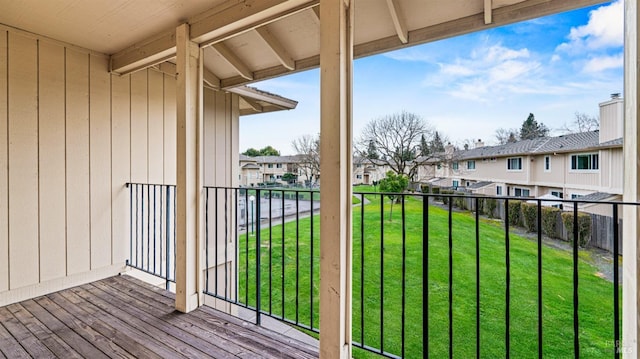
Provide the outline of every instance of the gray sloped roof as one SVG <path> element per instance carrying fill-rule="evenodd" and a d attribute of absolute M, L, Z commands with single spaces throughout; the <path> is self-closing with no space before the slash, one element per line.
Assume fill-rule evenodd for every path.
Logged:
<path fill-rule="evenodd" d="M 554 137 L 547 137 L 529 140 L 525 140 L 494 146 L 487 146 L 466 150 L 456 151 L 455 158 L 460 159 L 468 159 L 494 157 L 501 157 L 515 155 L 542 154 L 558 152 L 579 151 L 583 150 L 596 149 L 600 147 L 613 147 L 622 146 L 622 138 L 609 141 L 603 143 L 599 143 L 599 131 L 587 132 L 563 135 Z"/>
<path fill-rule="evenodd" d="M 483 181 L 475 183 L 474 183 L 468 186 L 467 188 L 470 189 L 479 189 L 487 186 L 493 184 L 493 182 L 489 181 Z"/>
<path fill-rule="evenodd" d="M 576 200 L 593 201 L 601 201 L 609 199 L 609 198 L 618 196 L 619 195 L 609 193 L 601 192 L 595 192 L 581 197 Z"/>

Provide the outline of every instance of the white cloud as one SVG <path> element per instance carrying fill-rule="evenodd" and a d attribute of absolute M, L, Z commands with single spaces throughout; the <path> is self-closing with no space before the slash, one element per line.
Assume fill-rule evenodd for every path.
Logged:
<path fill-rule="evenodd" d="M 620 47 L 623 45 L 624 21 L 624 9 L 622 0 L 618 0 L 609 5 L 603 6 L 594 10 L 589 13 L 589 22 L 585 25 L 579 26 L 571 28 L 568 38 L 568 42 L 563 43 L 557 47 L 557 51 L 562 51 L 574 54 L 582 53 L 586 51 L 602 50 Z"/>
<path fill-rule="evenodd" d="M 621 68 L 623 67 L 623 53 L 617 53 L 619 54 L 608 56 L 601 56 L 592 58 L 588 60 L 584 66 L 584 72 L 589 73 L 595 73 L 610 69 Z"/>

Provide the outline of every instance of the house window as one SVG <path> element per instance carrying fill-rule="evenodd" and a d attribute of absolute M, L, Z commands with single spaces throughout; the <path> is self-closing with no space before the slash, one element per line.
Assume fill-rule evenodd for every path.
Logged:
<path fill-rule="evenodd" d="M 492 162 L 497 162 L 497 157 L 491 157 L 490 160 Z"/>
<path fill-rule="evenodd" d="M 545 156 L 544 159 L 544 170 L 545 172 L 549 172 L 550 170 L 550 156 Z"/>
<path fill-rule="evenodd" d="M 508 158 L 507 161 L 507 170 L 513 171 L 517 171 L 522 170 L 522 157 L 518 157 L 514 158 Z"/>
<path fill-rule="evenodd" d="M 599 170 L 599 154 L 579 154 L 577 155 L 571 155 L 571 170 Z"/>
<path fill-rule="evenodd" d="M 278 164 L 277 163 L 276 168 L 282 168 L 282 164 Z"/>
<path fill-rule="evenodd" d="M 459 163 L 457 162 L 453 162 L 452 167 L 453 170 L 458 170 L 459 168 Z"/>
<path fill-rule="evenodd" d="M 459 186 L 459 181 L 457 180 L 453 180 L 453 186 L 456 190 Z"/>
<path fill-rule="evenodd" d="M 470 182 L 468 181 L 467 180 L 465 186 L 468 187 L 470 186 Z"/>
<path fill-rule="evenodd" d="M 584 196 L 585 195 L 577 194 L 571 194 L 571 199 L 578 199 Z"/>
<path fill-rule="evenodd" d="M 441 163 L 438 163 L 437 165 L 437 169 L 440 170 L 442 166 L 441 167 Z"/>
<path fill-rule="evenodd" d="M 362 179 L 362 175 L 358 174 L 357 176 L 356 174 L 356 179 Z"/>
<path fill-rule="evenodd" d="M 502 194 L 502 186 L 496 186 L 496 195 L 501 196 Z"/>
<path fill-rule="evenodd" d="M 273 168 L 273 164 L 268 164 L 267 167 L 269 168 Z"/>
<path fill-rule="evenodd" d="M 474 170 L 476 169 L 476 165 L 475 160 L 471 160 L 467 161 L 467 169 L 470 170 Z"/>
<path fill-rule="evenodd" d="M 528 189 L 518 188 L 514 188 L 514 196 L 519 197 L 529 197 L 530 193 L 530 190 Z"/>
<path fill-rule="evenodd" d="M 563 192 L 559 191 L 551 191 L 551 195 L 555 196 L 562 199 L 563 197 Z"/>

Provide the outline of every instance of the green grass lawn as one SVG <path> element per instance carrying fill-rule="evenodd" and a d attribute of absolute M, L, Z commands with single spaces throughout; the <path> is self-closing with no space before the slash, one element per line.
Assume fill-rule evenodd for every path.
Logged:
<path fill-rule="evenodd" d="M 354 207 L 353 224 L 353 339 L 359 342 L 363 339 L 365 345 L 378 348 L 397 355 L 401 354 L 403 246 L 405 255 L 405 357 L 410 358 L 423 357 L 423 332 L 426 328 L 423 322 L 423 225 L 422 200 L 408 196 L 405 203 L 405 242 L 402 238 L 401 205 L 393 205 L 393 218 L 389 219 L 389 199 L 384 200 L 384 230 L 380 224 L 380 195 L 366 194 L 370 204 Z M 281 224 L 261 231 L 261 308 L 307 326 L 318 327 L 319 257 L 319 216 L 285 224 L 283 241 Z M 506 270 L 505 230 L 500 221 L 482 220 L 479 226 L 480 240 L 480 336 L 482 357 L 505 357 L 505 312 Z M 475 216 L 468 213 L 452 213 L 453 307 L 453 353 L 456 358 L 475 357 L 476 329 L 476 247 Z M 573 357 L 573 322 L 572 253 L 543 246 L 543 345 L 545 358 Z M 510 239 L 511 286 L 510 353 L 514 358 L 537 357 L 537 243 L 512 233 Z M 429 356 L 447 357 L 449 348 L 449 262 L 448 211 L 431 205 L 428 214 L 428 277 L 429 309 L 428 338 Z M 585 358 L 609 357 L 613 352 L 613 284 L 597 276 L 597 268 L 581 259 L 579 265 L 579 281 L 580 355 Z M 239 246 L 240 299 L 248 289 L 249 305 L 255 306 L 255 237 L 241 236 Z M 377 356 L 354 348 L 354 357 L 365 358 Z M 246 246 L 248 240 L 249 269 L 245 267 Z M 250 274 L 247 287 L 243 272 L 248 269 Z M 364 233 L 360 235 L 362 217 Z M 359 325 L 364 320 L 364 329 Z"/>

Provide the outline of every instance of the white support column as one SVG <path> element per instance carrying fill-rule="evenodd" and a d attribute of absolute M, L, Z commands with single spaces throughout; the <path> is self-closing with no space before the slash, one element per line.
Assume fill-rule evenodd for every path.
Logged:
<path fill-rule="evenodd" d="M 352 188 L 351 184 L 352 158 L 352 75 L 353 53 L 353 0 L 320 0 L 321 36 L 320 58 L 321 84 L 321 211 L 320 281 L 320 358 L 334 358 L 351 359 L 351 276 L 352 254 L 351 235 L 352 215 L 351 204 Z"/>
<path fill-rule="evenodd" d="M 176 61 L 177 87 L 176 91 L 177 119 L 177 222 L 176 229 L 177 233 L 176 258 L 176 309 L 182 312 L 188 312 L 197 308 L 200 302 L 199 297 L 198 283 L 201 277 L 199 269 L 200 211 L 201 206 L 202 146 L 201 140 L 202 132 L 202 103 L 200 99 L 202 94 L 202 85 L 199 73 L 201 52 L 198 45 L 189 39 L 189 24 L 182 24 L 176 30 L 176 38 L 177 54 Z"/>
<path fill-rule="evenodd" d="M 638 67 L 640 63 L 638 49 L 639 45 L 638 36 L 638 19 L 640 15 L 637 0 L 625 0 L 625 35 L 624 99 L 625 103 L 624 130 L 624 201 L 633 202 L 640 202 L 640 129 L 638 119 L 640 101 L 638 97 L 639 78 Z M 640 275 L 639 268 L 638 246 L 640 242 L 640 227 L 638 223 L 640 219 L 640 212 L 636 206 L 625 206 L 623 213 L 623 318 L 622 340 L 619 347 L 625 358 L 638 358 L 639 324 L 639 311 L 640 299 L 638 289 Z"/>

